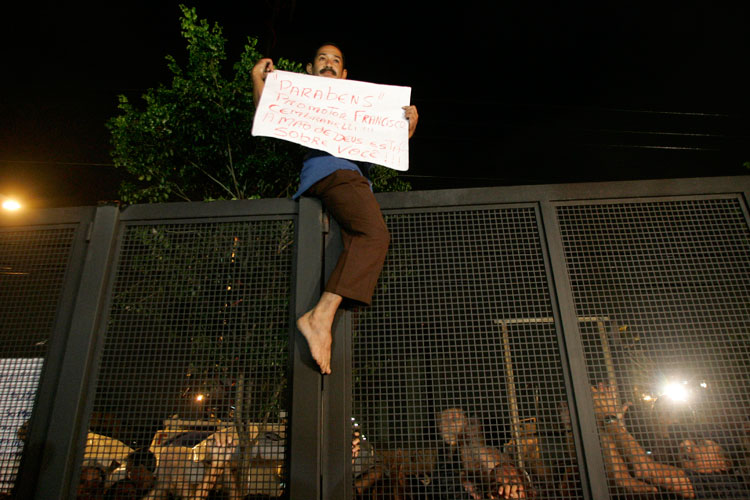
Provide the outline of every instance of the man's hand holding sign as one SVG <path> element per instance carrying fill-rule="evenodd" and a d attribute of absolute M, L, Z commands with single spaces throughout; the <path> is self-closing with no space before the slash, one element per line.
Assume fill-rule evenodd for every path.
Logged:
<path fill-rule="evenodd" d="M 414 133 L 418 120 L 417 107 L 409 105 L 410 88 L 349 81 L 342 51 L 335 44 L 324 44 L 317 49 L 312 60 L 307 66 L 307 73 L 320 78 L 274 70 L 272 59 L 261 59 L 252 70 L 256 111 L 252 133 L 294 142 L 308 148 L 300 176 L 300 187 L 294 199 L 303 194 L 320 198 L 326 209 L 340 225 L 344 248 L 317 304 L 297 320 L 297 326 L 307 342 L 313 357 L 323 374 L 330 373 L 331 329 L 335 314 L 344 299 L 355 304 L 369 305 L 387 252 L 390 236 L 366 177 L 370 164 L 377 164 L 404 171 L 408 169 L 408 140 Z"/>

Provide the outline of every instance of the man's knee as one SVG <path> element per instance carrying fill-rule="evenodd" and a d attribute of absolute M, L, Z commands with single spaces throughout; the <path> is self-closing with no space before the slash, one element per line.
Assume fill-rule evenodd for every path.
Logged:
<path fill-rule="evenodd" d="M 382 248 L 386 252 L 390 244 L 390 233 L 384 223 L 378 226 L 369 235 L 373 242 L 378 248 Z"/>

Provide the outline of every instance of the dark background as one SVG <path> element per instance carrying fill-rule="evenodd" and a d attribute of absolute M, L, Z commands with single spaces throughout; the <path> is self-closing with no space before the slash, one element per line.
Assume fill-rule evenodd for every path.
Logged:
<path fill-rule="evenodd" d="M 411 143 L 411 167 L 405 177 L 416 189 L 746 174 L 743 162 L 750 161 L 750 140 L 746 74 L 750 44 L 749 6 L 702 2 L 585 2 L 535 3 L 462 2 L 447 4 L 408 2 L 314 2 L 271 0 L 244 2 L 193 2 L 199 16 L 223 25 L 230 61 L 236 60 L 248 35 L 258 36 L 263 53 L 303 61 L 319 41 L 338 41 L 346 52 L 350 79 L 412 86 L 412 98 L 420 113 L 420 125 Z M 0 100 L 0 194 L 21 196 L 30 206 L 84 205 L 115 198 L 121 172 L 113 167 L 109 154 L 109 135 L 103 123 L 116 113 L 116 95 L 123 93 L 133 98 L 170 78 L 163 57 L 168 54 L 184 59 L 184 44 L 180 35 L 178 2 L 133 0 L 82 4 L 52 0 L 2 8 Z"/>

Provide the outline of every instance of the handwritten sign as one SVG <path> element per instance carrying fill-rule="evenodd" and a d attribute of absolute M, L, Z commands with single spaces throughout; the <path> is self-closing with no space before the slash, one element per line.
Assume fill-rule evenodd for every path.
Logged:
<path fill-rule="evenodd" d="M 408 121 L 404 116 L 403 106 L 409 105 L 411 89 L 407 87 L 381 85 L 364 82 L 307 75 L 276 70 L 267 76 L 264 89 L 256 111 L 252 132 L 253 136 L 268 136 L 296 143 L 314 149 L 325 151 L 338 157 L 381 165 L 403 171 L 408 170 Z"/>
<path fill-rule="evenodd" d="M 0 492 L 5 493 L 10 492 L 15 481 L 23 450 L 23 443 L 18 437 L 18 430 L 31 416 L 43 362 L 43 358 L 14 358 L 12 359 L 0 359 Z"/>

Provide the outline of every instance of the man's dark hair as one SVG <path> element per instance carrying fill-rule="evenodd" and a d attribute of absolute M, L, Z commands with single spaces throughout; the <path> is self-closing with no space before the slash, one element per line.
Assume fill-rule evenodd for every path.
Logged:
<path fill-rule="evenodd" d="M 312 55 L 310 62 L 314 63 L 317 57 L 319 50 L 324 46 L 332 46 L 337 48 L 341 52 L 342 56 L 342 67 L 346 69 L 346 62 L 345 58 L 344 51 L 338 43 L 332 42 L 325 42 L 317 45 L 315 50 Z"/>
<path fill-rule="evenodd" d="M 97 465 L 93 465 L 83 465 L 81 468 L 81 477 L 86 469 L 90 469 L 96 471 L 103 485 L 106 483 L 106 473 L 103 467 Z"/>
<path fill-rule="evenodd" d="M 143 448 L 132 452 L 127 456 L 126 461 L 131 461 L 133 466 L 143 466 L 152 473 L 156 470 L 156 457 L 150 450 Z"/>

